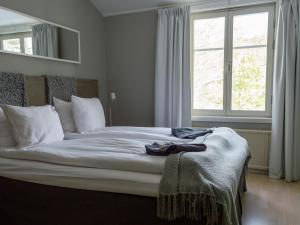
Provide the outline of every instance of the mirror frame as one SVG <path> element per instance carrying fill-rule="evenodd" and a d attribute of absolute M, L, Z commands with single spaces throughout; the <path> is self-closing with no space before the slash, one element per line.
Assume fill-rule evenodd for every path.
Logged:
<path fill-rule="evenodd" d="M 41 21 L 41 22 L 50 24 L 58 27 L 61 28 L 74 32 L 78 35 L 78 61 L 74 60 L 70 60 L 57 58 L 48 57 L 44 56 L 32 55 L 21 53 L 5 51 L 1 49 L 0 48 L 0 53 L 9 54 L 20 56 L 32 57 L 33 58 L 45 59 L 54 61 L 71 63 L 76 64 L 81 64 L 81 42 L 80 31 L 72 28 L 68 27 L 52 22 L 36 17 L 28 15 L 28 14 L 18 11 L 7 8 L 0 5 L 0 9 L 2 9 L 15 13 L 19 14 L 23 16 L 26 16 L 33 19 Z"/>

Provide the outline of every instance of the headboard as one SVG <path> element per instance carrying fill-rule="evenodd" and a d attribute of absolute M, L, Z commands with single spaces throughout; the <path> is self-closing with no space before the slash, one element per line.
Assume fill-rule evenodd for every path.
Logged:
<path fill-rule="evenodd" d="M 26 81 L 26 88 L 28 100 L 28 104 L 31 106 L 38 106 L 45 105 L 47 104 L 46 85 L 46 77 L 44 76 L 27 76 L 25 77 Z M 99 97 L 98 81 L 96 80 L 81 79 L 77 79 L 77 95 L 80 97 L 90 98 L 93 97 Z"/>

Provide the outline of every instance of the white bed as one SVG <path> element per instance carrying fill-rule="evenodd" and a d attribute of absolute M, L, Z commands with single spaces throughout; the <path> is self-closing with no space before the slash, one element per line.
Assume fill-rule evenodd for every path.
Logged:
<path fill-rule="evenodd" d="M 5 208 L 22 220 L 26 220 L 28 214 L 35 222 L 37 212 L 49 222 L 49 214 L 42 215 L 43 211 L 56 213 L 57 205 L 61 206 L 61 211 L 75 213 L 72 224 L 82 224 L 86 222 L 80 222 L 81 215 L 87 215 L 83 218 L 92 218 L 92 221 L 101 221 L 92 224 L 107 224 L 112 222 L 111 212 L 122 216 L 113 219 L 113 224 L 140 224 L 144 223 L 151 224 L 165 224 L 165 220 L 157 218 L 157 200 L 161 195 L 161 180 L 166 178 L 169 174 L 165 172 L 165 164 L 167 157 L 146 155 L 145 145 L 155 142 L 164 143 L 168 142 L 181 143 L 201 143 L 205 140 L 207 147 L 206 151 L 188 155 L 200 154 L 208 169 L 215 165 L 212 161 L 211 155 L 219 154 L 237 162 L 231 169 L 231 163 L 227 168 L 233 172 L 237 164 L 241 170 L 238 181 L 229 187 L 237 191 L 237 195 L 231 200 L 237 202 L 233 209 L 236 214 L 231 217 L 236 220 L 241 217 L 240 206 L 240 190 L 245 187 L 244 178 L 244 166 L 247 162 L 248 152 L 247 142 L 230 128 L 216 128 L 212 134 L 192 140 L 182 140 L 171 135 L 171 129 L 163 128 L 112 127 L 114 128 L 105 128 L 89 134 L 66 134 L 66 140 L 57 143 L 36 145 L 21 150 L 16 148 L 0 148 L 0 165 L 1 191 L 6 197 L 2 198 Z M 192 220 L 184 219 L 184 224 L 195 224 Z M 221 164 L 216 164 L 220 172 L 225 167 Z M 200 203 L 202 208 L 209 211 L 210 207 Z M 230 173 L 229 179 L 234 180 L 234 173 Z M 180 220 L 175 220 L 173 224 L 182 224 Z M 115 202 L 121 202 L 120 207 L 116 207 Z M 25 208 L 26 218 L 22 217 Z M 56 220 L 50 224 L 57 224 Z"/>
<path fill-rule="evenodd" d="M 66 140 L 62 142 L 45 145 L 38 145 L 21 150 L 14 148 L 0 148 L 0 176 L 13 179 L 42 184 L 80 189 L 119 193 L 133 194 L 138 195 L 156 197 L 158 194 L 159 185 L 166 157 L 160 157 L 150 156 L 145 153 L 144 145 L 159 142 L 163 143 L 167 142 L 184 143 L 192 141 L 190 140 L 183 140 L 176 138 L 171 135 L 171 130 L 167 128 L 150 128 L 128 127 L 108 127 L 95 132 L 87 134 L 70 133 L 65 135 Z"/>
<path fill-rule="evenodd" d="M 25 181 L 62 187 L 67 187 L 79 189 L 131 194 L 154 197 L 158 195 L 159 185 L 164 168 L 166 157 L 149 156 L 145 152 L 145 145 L 155 142 L 161 142 L 188 143 L 193 142 L 202 143 L 204 138 L 208 147 L 207 152 L 212 147 L 217 144 L 221 145 L 224 140 L 220 139 L 222 132 L 235 132 L 228 128 L 216 128 L 212 134 L 205 137 L 200 137 L 193 141 L 179 139 L 171 135 L 171 129 L 163 128 L 111 127 L 113 128 L 105 128 L 89 134 L 66 134 L 66 140 L 62 142 L 44 145 L 38 145 L 21 150 L 14 148 L 4 148 L 0 149 L 0 176 Z M 228 140 L 241 149 L 247 148 L 243 139 L 236 135 L 235 140 Z"/>

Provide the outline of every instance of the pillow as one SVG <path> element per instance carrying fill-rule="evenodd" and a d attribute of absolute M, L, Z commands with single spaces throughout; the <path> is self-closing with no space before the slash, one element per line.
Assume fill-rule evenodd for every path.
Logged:
<path fill-rule="evenodd" d="M 0 147 L 12 147 L 16 146 L 16 142 L 14 138 L 12 130 L 2 108 L 0 106 Z"/>
<path fill-rule="evenodd" d="M 54 142 L 62 141 L 64 137 L 64 133 L 57 113 L 53 110 L 52 106 L 29 107 L 25 107 L 11 106 L 7 105 L 4 110 L 13 130 L 14 136 L 19 148 L 28 147 L 33 145 L 42 144 L 48 144 Z"/>
<path fill-rule="evenodd" d="M 105 127 L 105 117 L 103 108 L 101 103 L 99 99 L 97 98 L 82 98 L 74 96 L 72 96 L 72 106 L 74 119 L 76 128 L 79 133 L 86 133 L 94 131 Z"/>
<path fill-rule="evenodd" d="M 62 126 L 64 132 L 70 132 L 72 133 L 76 131 L 73 115 L 72 108 L 72 104 L 71 102 L 67 102 L 54 97 L 53 98 L 53 102 L 56 110 L 59 116 Z"/>

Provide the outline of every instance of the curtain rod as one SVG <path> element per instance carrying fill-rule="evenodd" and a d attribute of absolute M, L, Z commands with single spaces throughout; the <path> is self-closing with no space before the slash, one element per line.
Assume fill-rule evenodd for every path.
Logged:
<path fill-rule="evenodd" d="M 203 6 L 207 7 L 221 5 L 225 3 L 227 3 L 229 7 L 235 4 L 239 4 L 237 3 L 244 4 L 263 4 L 275 2 L 279 1 L 277 0 L 253 0 L 255 1 L 248 0 L 244 1 L 246 0 L 221 0 L 217 1 L 210 2 L 204 1 L 198 1 L 182 3 L 166 4 L 162 4 L 158 7 L 161 8 L 172 8 L 179 7 L 187 5 L 188 6 L 194 7 L 199 6 Z"/>
<path fill-rule="evenodd" d="M 187 2 L 180 3 L 174 4 L 161 4 L 155 7 L 149 8 L 139 9 L 120 12 L 104 14 L 104 17 L 114 16 L 127 14 L 155 10 L 167 8 L 173 8 L 187 5 L 192 7 L 192 12 L 210 11 L 228 8 L 239 7 L 249 5 L 260 5 L 274 3 L 278 2 L 280 0 L 252 0 L 254 1 L 248 0 L 218 0 L 214 0 L 212 3 L 207 0 L 197 0 L 199 1 Z M 227 6 L 224 6 L 224 3 L 227 3 Z"/>

